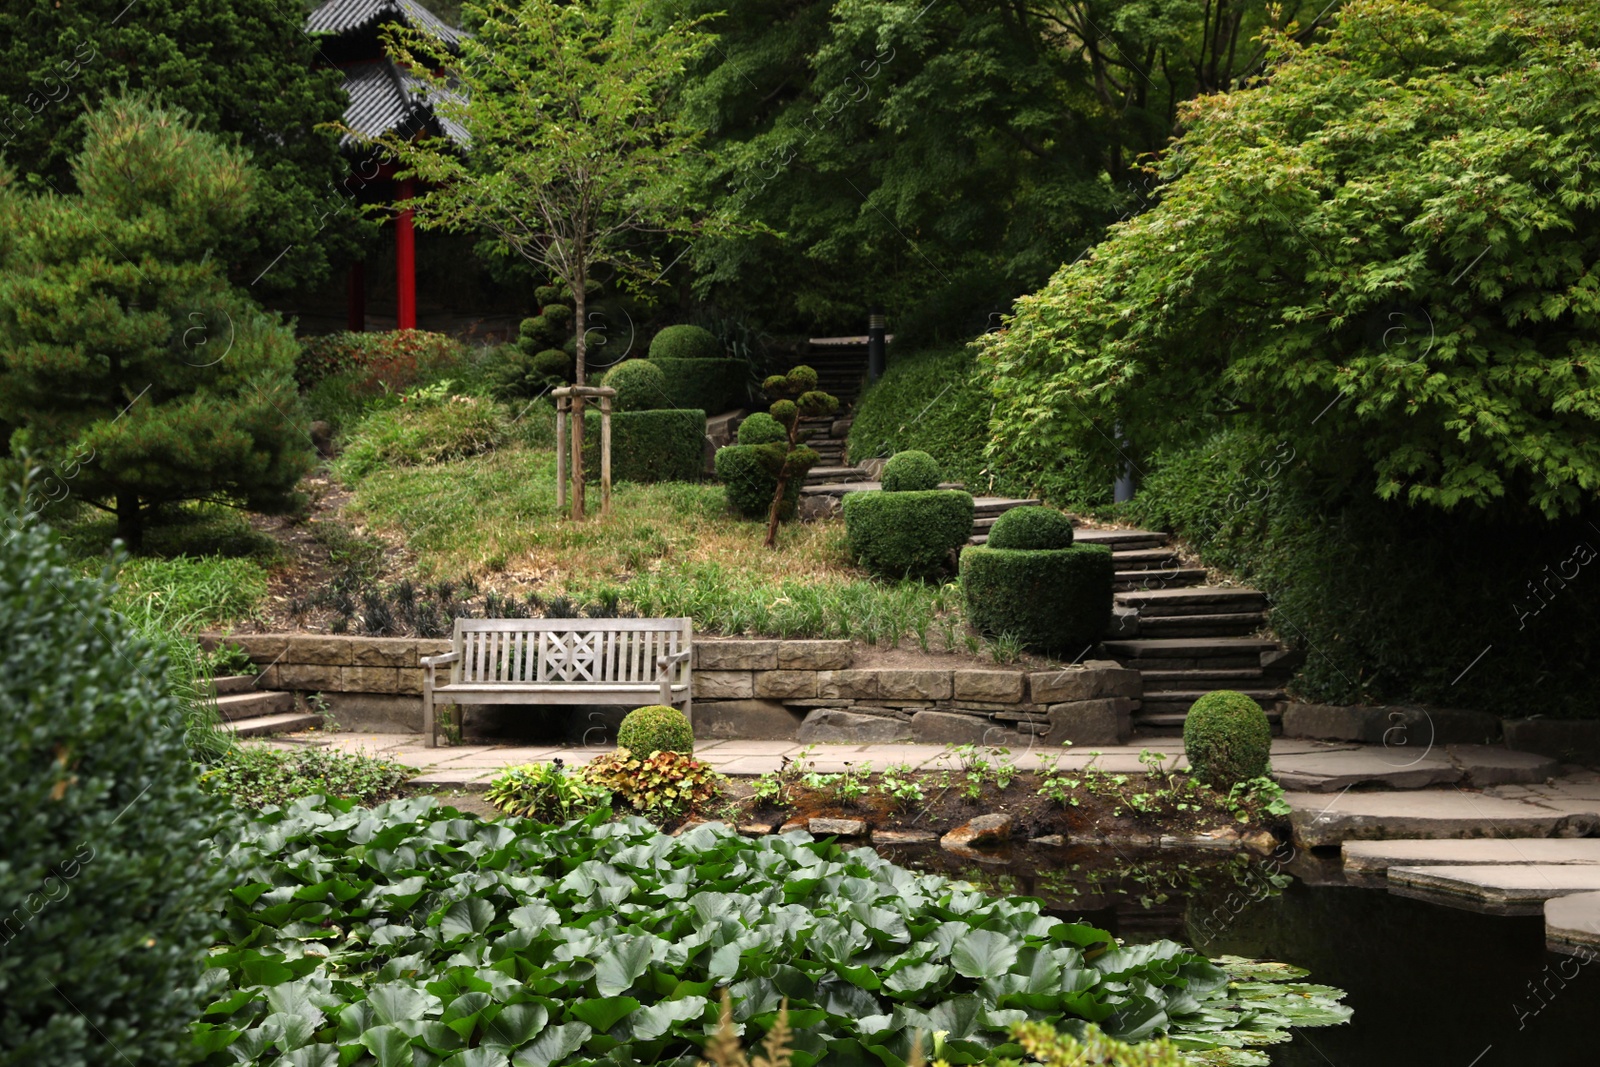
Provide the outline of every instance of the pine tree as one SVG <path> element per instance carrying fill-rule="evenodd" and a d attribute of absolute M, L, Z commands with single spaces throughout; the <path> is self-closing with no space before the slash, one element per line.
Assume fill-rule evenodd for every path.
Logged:
<path fill-rule="evenodd" d="M 217 500 L 271 512 L 292 505 L 294 484 L 310 464 L 309 438 L 293 418 L 296 400 L 292 374 L 296 345 L 291 332 L 231 287 L 210 251 L 249 216 L 256 177 L 243 154 L 181 115 L 123 96 L 88 116 L 85 147 L 72 166 L 79 195 L 24 193 L 7 170 L 0 175 L 0 324 L 0 421 L 16 427 L 11 444 L 51 460 L 78 497 L 116 514 L 119 537 L 137 548 L 152 507 L 184 500 Z"/>

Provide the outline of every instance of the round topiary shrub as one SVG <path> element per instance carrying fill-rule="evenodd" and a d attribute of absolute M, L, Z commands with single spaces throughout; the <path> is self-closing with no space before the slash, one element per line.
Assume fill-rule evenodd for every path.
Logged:
<path fill-rule="evenodd" d="M 536 353 L 531 357 L 530 364 L 531 373 L 547 381 L 558 380 L 562 382 L 570 381 L 572 373 L 572 358 L 560 349 L 546 349 Z"/>
<path fill-rule="evenodd" d="M 842 506 L 851 557 L 876 575 L 889 578 L 933 576 L 948 567 L 951 552 L 966 542 L 972 531 L 974 509 L 973 496 L 961 490 L 927 490 L 921 491 L 846 493 Z"/>
<path fill-rule="evenodd" d="M 601 384 L 616 390 L 617 394 L 613 401 L 613 410 L 619 412 L 657 410 L 667 406 L 667 381 L 661 369 L 644 360 L 633 359 L 618 364 L 606 373 Z"/>
<path fill-rule="evenodd" d="M 694 736 L 689 721 L 681 711 L 668 706 L 655 705 L 634 709 L 624 718 L 618 730 L 617 743 L 638 758 L 643 759 L 658 751 L 678 752 L 693 755 Z"/>
<path fill-rule="evenodd" d="M 82 1067 L 114 1061 L 142 1067 L 193 1062 L 197 1053 L 187 1026 L 200 1016 L 204 974 L 227 887 L 212 843 L 226 827 L 218 800 L 201 791 L 184 737 L 194 709 L 173 693 L 163 653 L 109 608 L 107 585 L 78 575 L 44 528 L 28 525 L 0 506 L 0 520 L 9 526 L 0 542 L 0 802 L 6 820 L 0 887 L 0 1062 L 55 1067 Z"/>
<path fill-rule="evenodd" d="M 737 441 L 739 445 L 755 445 L 782 442 L 787 440 L 787 431 L 770 414 L 763 412 L 754 412 L 740 423 L 737 432 Z"/>
<path fill-rule="evenodd" d="M 1186 753 L 1192 774 L 1214 788 L 1225 791 L 1239 783 L 1267 775 L 1270 761 L 1271 729 L 1265 711 L 1254 699 L 1238 691 L 1218 690 L 1201 696 L 1190 708 L 1185 719 L 1183 734 Z"/>
<path fill-rule="evenodd" d="M 539 286 L 534 291 L 534 301 L 542 307 L 559 302 L 564 298 L 563 290 L 556 286 Z"/>
<path fill-rule="evenodd" d="M 1070 519 L 1063 513 L 1051 508 L 1036 506 L 1022 506 L 1005 512 L 997 518 L 988 535 L 987 545 L 992 548 L 1019 549 L 1063 549 L 1073 545 L 1074 530 Z"/>
<path fill-rule="evenodd" d="M 894 454 L 884 465 L 880 478 L 882 489 L 886 492 L 913 492 L 937 489 L 941 478 L 941 471 L 937 461 L 925 451 L 909 450 Z"/>
<path fill-rule="evenodd" d="M 572 323 L 575 317 L 574 309 L 564 304 L 552 303 L 541 308 L 541 317 L 548 323 L 557 327 L 566 328 Z"/>
<path fill-rule="evenodd" d="M 968 619 L 977 630 L 990 635 L 1011 635 L 1026 647 L 1039 652 L 1078 654 L 1101 639 L 1111 620 L 1114 570 L 1110 549 L 1102 545 L 1077 545 L 1062 549 L 1008 549 L 974 545 L 961 550 L 960 581 Z"/>
<path fill-rule="evenodd" d="M 752 519 L 768 517 L 777 483 L 777 476 L 785 461 L 785 445 L 778 442 L 752 445 L 740 444 L 719 449 L 714 456 L 715 473 L 724 486 L 729 504 L 739 516 Z M 790 480 L 780 511 L 780 520 L 787 521 L 794 518 L 803 479 Z"/>
<path fill-rule="evenodd" d="M 723 359 L 726 355 L 723 346 L 713 334 L 701 327 L 692 325 L 673 325 L 660 330 L 652 340 L 649 350 L 649 359 Z"/>

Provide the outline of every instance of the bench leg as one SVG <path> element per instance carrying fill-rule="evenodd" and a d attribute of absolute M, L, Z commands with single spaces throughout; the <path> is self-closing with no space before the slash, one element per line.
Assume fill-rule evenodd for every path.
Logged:
<path fill-rule="evenodd" d="M 436 729 L 436 716 L 434 704 L 434 670 L 430 667 L 425 669 L 424 676 L 422 702 L 424 719 L 423 732 L 427 739 L 427 747 L 436 747 L 437 743 Z"/>
<path fill-rule="evenodd" d="M 683 708 L 683 712 L 690 725 L 692 734 L 694 724 L 693 715 L 693 702 L 692 695 L 686 693 Z"/>

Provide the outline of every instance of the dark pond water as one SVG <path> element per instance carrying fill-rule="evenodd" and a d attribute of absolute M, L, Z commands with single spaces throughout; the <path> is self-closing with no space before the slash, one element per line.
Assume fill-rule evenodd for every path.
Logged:
<path fill-rule="evenodd" d="M 1211 956 L 1229 954 L 1288 962 L 1309 969 L 1311 981 L 1343 988 L 1355 1015 L 1350 1025 L 1298 1031 L 1293 1043 L 1271 1049 L 1275 1067 L 1577 1067 L 1600 1064 L 1600 962 L 1545 951 L 1542 918 L 1493 916 L 1338 883 L 1337 861 L 1299 857 L 1283 870 L 1300 876 L 1274 886 L 1260 861 L 1163 850 L 1120 854 L 1075 849 L 1015 855 L 1007 866 L 954 863 L 947 854 L 910 849 L 892 854 L 898 863 L 962 877 L 989 889 L 1041 897 L 1053 915 L 1098 925 L 1133 943 L 1168 938 L 1194 945 Z"/>

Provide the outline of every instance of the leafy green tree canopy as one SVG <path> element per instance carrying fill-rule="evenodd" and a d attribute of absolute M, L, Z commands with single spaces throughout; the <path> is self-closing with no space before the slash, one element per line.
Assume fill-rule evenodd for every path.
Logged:
<path fill-rule="evenodd" d="M 291 331 L 267 316 L 230 286 L 209 250 L 248 219 L 255 177 L 242 153 L 176 114 L 121 97 L 89 116 L 85 148 L 73 164 L 78 196 L 31 195 L 0 172 L 0 424 L 18 426 L 12 442 L 49 461 L 76 496 L 116 513 L 119 536 L 137 548 L 151 507 L 182 500 L 214 499 L 272 511 L 291 506 L 295 484 L 310 462 L 310 439 L 292 416 L 297 402 L 292 372 L 297 346 Z"/>
<path fill-rule="evenodd" d="M 1016 470 L 1039 472 L 1065 447 L 1098 455 L 1106 471 L 1165 446 L 1190 444 L 1232 419 L 1288 441 L 1313 469 L 1387 498 L 1442 508 L 1503 506 L 1550 515 L 1575 512 L 1600 485 L 1599 292 L 1595 279 L 1600 250 L 1600 8 L 1553 1 L 1469 0 L 1437 6 L 1410 0 L 1358 0 L 1345 6 L 1327 39 L 1308 45 L 1268 32 L 1269 76 L 1256 87 L 1201 98 L 1188 108 L 1186 132 L 1160 163 L 1160 204 L 1119 226 L 1085 259 L 1062 268 L 1042 291 L 1019 301 L 1004 330 L 981 340 L 1000 375 L 991 455 Z"/>

